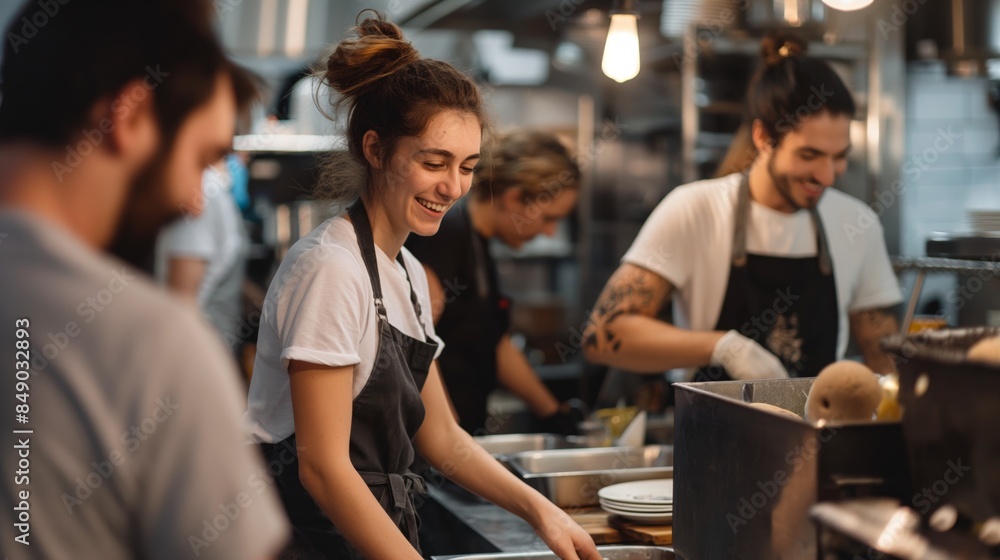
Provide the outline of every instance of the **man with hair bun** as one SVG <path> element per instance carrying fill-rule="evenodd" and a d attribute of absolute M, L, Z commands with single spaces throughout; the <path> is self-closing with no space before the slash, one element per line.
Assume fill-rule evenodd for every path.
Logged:
<path fill-rule="evenodd" d="M 654 210 L 608 283 L 595 306 L 584 349 L 590 360 L 639 372 L 656 373 L 675 368 L 696 368 L 696 380 L 754 379 L 817 375 L 826 365 L 843 358 L 850 334 L 857 342 L 869 367 L 880 372 L 894 371 L 894 364 L 878 345 L 879 338 L 898 331 L 893 309 L 902 298 L 887 252 L 877 215 L 865 204 L 832 187 L 845 170 L 850 147 L 850 124 L 856 110 L 852 95 L 828 63 L 805 55 L 806 44 L 794 36 L 774 33 L 762 40 L 762 61 L 749 86 L 748 96 L 753 146 L 757 153 L 749 170 L 677 187 Z M 675 304 L 675 325 L 656 319 L 669 297 Z M 856 223 L 860 213 L 872 226 L 859 233 L 844 225 Z"/>
<path fill-rule="evenodd" d="M 318 194 L 349 209 L 323 223 L 292 246 L 275 275 L 264 302 L 257 353 L 246 416 L 267 456 L 285 466 L 275 480 L 296 534 L 287 558 L 330 559 L 338 558 L 420 559 L 414 495 L 425 492 L 424 480 L 410 470 L 417 454 L 453 481 L 525 519 L 558 556 L 565 559 L 599 560 L 599 555 L 590 536 L 549 500 L 517 479 L 462 430 L 450 412 L 436 361 L 444 346 L 434 329 L 427 278 L 421 265 L 402 245 L 410 234 L 428 236 L 436 233 L 446 212 L 469 191 L 488 122 L 479 88 L 466 76 L 444 62 L 422 58 L 396 26 L 377 14 L 362 18 L 351 37 L 338 44 L 321 71 L 326 84 L 340 94 L 339 107 L 349 112 L 347 158 L 334 159 Z"/>

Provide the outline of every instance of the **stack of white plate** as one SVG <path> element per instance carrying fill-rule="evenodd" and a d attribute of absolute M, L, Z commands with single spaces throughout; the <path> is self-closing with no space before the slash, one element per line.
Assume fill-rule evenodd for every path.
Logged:
<path fill-rule="evenodd" d="M 970 224 L 975 232 L 990 234 L 996 234 L 1000 233 L 1000 210 L 969 210 L 968 213 Z"/>
<path fill-rule="evenodd" d="M 664 524 L 672 521 L 673 503 L 673 479 L 660 479 L 654 480 L 628 482 L 605 487 L 598 491 L 599 501 L 602 509 L 610 513 L 615 514 L 634 522 L 648 524 Z"/>

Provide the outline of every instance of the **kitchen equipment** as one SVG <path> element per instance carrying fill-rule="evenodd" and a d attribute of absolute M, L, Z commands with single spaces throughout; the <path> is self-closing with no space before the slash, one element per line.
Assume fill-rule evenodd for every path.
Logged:
<path fill-rule="evenodd" d="M 813 378 L 675 384 L 676 393 L 675 488 L 674 545 L 679 555 L 691 559 L 714 558 L 817 558 L 816 530 L 808 518 L 808 509 L 818 501 L 837 500 L 860 495 L 903 497 L 911 490 L 900 424 L 896 423 L 854 423 L 819 428 L 803 421 L 748 405 L 759 401 L 802 414 Z"/>
<path fill-rule="evenodd" d="M 510 468 L 529 485 L 536 489 L 560 507 L 594 505 L 599 503 L 598 491 L 606 486 L 622 482 L 652 479 L 671 478 L 673 470 L 673 449 L 669 446 L 652 445 L 643 447 L 620 447 L 540 451 L 515 454 L 508 459 Z"/>
<path fill-rule="evenodd" d="M 565 449 L 585 447 L 587 442 L 582 438 L 552 434 L 496 434 L 498 435 L 477 436 L 472 438 L 486 451 L 499 459 L 504 459 L 511 455 L 523 452 L 556 449 Z"/>
<path fill-rule="evenodd" d="M 674 551 L 666 547 L 644 546 L 605 546 L 597 548 L 604 560 L 672 560 L 676 558 Z M 538 552 L 536 553 L 506 553 L 463 555 L 440 557 L 434 557 L 439 560 L 557 560 L 557 556 L 550 552 Z"/>
<path fill-rule="evenodd" d="M 997 406 L 1000 401 L 1000 366 L 970 361 L 964 356 L 967 350 L 982 338 L 1000 335 L 1000 327 L 972 328 L 922 332 L 908 337 L 895 336 L 882 340 L 882 347 L 896 358 L 900 375 L 899 400 L 903 408 L 902 424 L 913 480 L 912 504 L 926 521 L 945 505 L 952 506 L 961 518 L 975 524 L 1000 515 L 1000 435 Z"/>
<path fill-rule="evenodd" d="M 974 272 L 964 272 L 958 276 L 956 290 L 949 294 L 949 302 L 957 309 L 958 326 L 987 325 L 1000 326 L 1000 277 L 996 270 L 982 270 Z M 926 241 L 926 253 L 928 257 L 939 257 L 995 264 L 1000 254 L 1000 235 L 988 232 L 973 234 L 951 234 L 935 233 Z M 987 228 L 994 227 L 981 220 L 979 226 Z"/>
<path fill-rule="evenodd" d="M 898 500 L 881 498 L 852 500 L 843 502 L 818 504 L 812 508 L 811 515 L 819 526 L 822 558 L 826 560 L 855 560 L 859 558 L 878 558 L 882 560 L 987 560 L 1000 558 L 1000 549 L 995 547 L 991 553 L 987 544 L 974 534 L 957 535 L 952 531 L 927 530 L 922 526 L 919 515 L 911 508 L 901 505 Z M 984 538 L 995 543 L 996 534 Z M 1000 527 L 1000 518 L 996 518 L 996 527 Z M 993 529 L 980 532 L 984 536 Z"/>

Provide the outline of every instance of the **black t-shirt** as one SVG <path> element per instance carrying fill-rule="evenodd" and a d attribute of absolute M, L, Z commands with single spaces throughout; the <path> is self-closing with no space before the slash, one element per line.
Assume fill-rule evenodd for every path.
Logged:
<path fill-rule="evenodd" d="M 500 293 L 495 262 L 489 254 L 488 241 L 472 229 L 466 204 L 458 204 L 446 214 L 436 235 L 429 237 L 411 235 L 405 245 L 418 259 L 435 273 L 444 290 L 445 306 L 435 330 L 445 343 L 445 348 L 438 362 L 444 382 L 459 415 L 460 425 L 471 433 L 485 433 L 487 395 L 496 385 L 496 346 L 509 327 L 509 301 Z"/>

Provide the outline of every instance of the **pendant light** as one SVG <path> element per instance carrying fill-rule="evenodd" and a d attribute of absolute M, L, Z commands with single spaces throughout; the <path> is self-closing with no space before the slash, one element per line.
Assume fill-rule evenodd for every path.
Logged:
<path fill-rule="evenodd" d="M 621 7 L 611 11 L 611 21 L 602 60 L 602 71 L 609 77 L 620 83 L 630 80 L 638 74 L 640 67 L 640 58 L 637 26 L 638 12 L 634 9 L 632 0 L 624 0 L 615 3 Z"/>
<path fill-rule="evenodd" d="M 873 0 L 822 0 L 826 5 L 834 9 L 842 11 L 855 11 L 866 7 L 872 4 Z"/>

